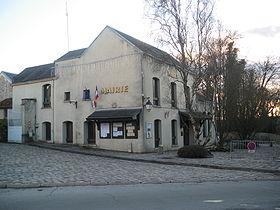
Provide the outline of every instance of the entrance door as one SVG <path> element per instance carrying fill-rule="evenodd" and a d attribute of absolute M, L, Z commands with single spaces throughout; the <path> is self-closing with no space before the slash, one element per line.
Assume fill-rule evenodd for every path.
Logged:
<path fill-rule="evenodd" d="M 50 122 L 46 122 L 45 125 L 45 139 L 46 141 L 50 141 L 51 139 L 51 123 Z"/>
<path fill-rule="evenodd" d="M 186 124 L 183 128 L 183 132 L 184 146 L 189 145 L 189 124 L 187 121 Z"/>
<path fill-rule="evenodd" d="M 96 144 L 95 131 L 95 123 L 93 121 L 89 121 L 87 122 L 88 128 L 88 140 L 87 138 L 88 144 Z"/>
<path fill-rule="evenodd" d="M 73 123 L 68 121 L 66 123 L 66 142 L 69 143 L 73 143 Z"/>
<path fill-rule="evenodd" d="M 159 120 L 155 120 L 154 123 L 154 132 L 155 148 L 158 148 L 161 143 L 161 121 Z"/>

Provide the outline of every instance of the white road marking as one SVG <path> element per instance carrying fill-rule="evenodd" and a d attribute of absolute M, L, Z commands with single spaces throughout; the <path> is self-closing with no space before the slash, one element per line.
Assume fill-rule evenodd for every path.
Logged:
<path fill-rule="evenodd" d="M 250 207 L 255 208 L 259 207 L 259 205 L 249 204 L 240 204 L 240 206 L 246 207 Z"/>
<path fill-rule="evenodd" d="M 209 203 L 220 203 L 224 201 L 222 200 L 205 200 L 202 202 Z"/>

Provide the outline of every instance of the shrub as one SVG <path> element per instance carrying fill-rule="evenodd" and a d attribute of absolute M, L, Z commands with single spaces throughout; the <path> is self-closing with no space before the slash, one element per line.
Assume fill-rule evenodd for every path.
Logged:
<path fill-rule="evenodd" d="M 190 146 L 185 146 L 179 149 L 177 153 L 178 156 L 184 158 L 204 158 L 209 157 L 210 154 L 207 149 L 202 146 L 198 145 L 188 145 Z"/>

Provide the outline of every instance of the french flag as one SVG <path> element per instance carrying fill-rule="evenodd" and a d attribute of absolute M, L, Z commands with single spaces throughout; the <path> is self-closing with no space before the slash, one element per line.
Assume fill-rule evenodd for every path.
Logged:
<path fill-rule="evenodd" d="M 95 96 L 93 98 L 92 103 L 92 107 L 95 108 L 97 107 L 97 102 L 100 98 L 100 97 L 97 86 L 96 85 Z"/>

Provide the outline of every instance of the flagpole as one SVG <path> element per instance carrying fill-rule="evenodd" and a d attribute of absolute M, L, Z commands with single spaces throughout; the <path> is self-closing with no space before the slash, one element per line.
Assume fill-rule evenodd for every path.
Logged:
<path fill-rule="evenodd" d="M 67 49 L 69 53 L 69 28 L 68 17 L 68 13 L 67 0 L 66 2 L 66 14 L 67 28 Z"/>

